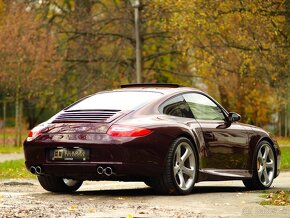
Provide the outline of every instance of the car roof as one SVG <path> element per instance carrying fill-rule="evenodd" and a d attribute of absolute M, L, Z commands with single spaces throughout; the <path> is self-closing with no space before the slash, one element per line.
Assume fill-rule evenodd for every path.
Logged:
<path fill-rule="evenodd" d="M 184 92 L 189 91 L 201 91 L 199 90 L 194 88 L 181 86 L 177 84 L 160 84 L 156 83 L 158 84 L 131 84 L 121 85 L 121 89 L 115 89 L 112 91 L 147 91 L 158 92 L 166 95 L 169 94 Z"/>

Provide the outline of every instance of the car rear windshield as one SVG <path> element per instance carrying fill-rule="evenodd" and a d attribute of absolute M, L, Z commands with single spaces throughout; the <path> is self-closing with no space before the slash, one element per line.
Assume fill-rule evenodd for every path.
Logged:
<path fill-rule="evenodd" d="M 144 91 L 116 91 L 112 92 L 107 92 L 99 93 L 84 99 L 66 109 L 66 110 L 70 111 L 79 110 L 135 110 L 156 99 L 162 96 L 163 94 L 158 92 Z"/>

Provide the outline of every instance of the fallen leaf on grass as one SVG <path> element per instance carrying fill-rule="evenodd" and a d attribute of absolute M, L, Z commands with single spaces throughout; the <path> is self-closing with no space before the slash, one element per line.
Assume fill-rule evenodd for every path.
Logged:
<path fill-rule="evenodd" d="M 265 200 L 261 204 L 271 205 L 282 206 L 290 205 L 290 192 L 281 191 L 277 191 L 273 193 L 272 192 L 268 194 Z"/>

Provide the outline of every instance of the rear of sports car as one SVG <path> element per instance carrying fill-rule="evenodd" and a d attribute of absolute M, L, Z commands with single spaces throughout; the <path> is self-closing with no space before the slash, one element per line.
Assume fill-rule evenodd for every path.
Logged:
<path fill-rule="evenodd" d="M 32 129 L 24 143 L 24 149 L 27 169 L 33 174 L 37 174 L 40 182 L 43 187 L 50 191 L 64 192 L 77 190 L 83 180 L 118 180 L 122 179 L 127 180 L 141 180 L 147 176 L 152 176 L 160 174 L 165 156 L 166 152 L 166 145 L 171 143 L 171 138 L 147 125 L 146 119 L 152 119 L 152 117 L 145 115 L 140 118 L 132 118 L 137 111 L 145 105 L 151 104 L 164 96 L 161 92 L 133 91 L 126 91 L 116 91 L 99 93 L 88 97 L 66 108 L 46 122 Z M 161 139 L 164 142 L 163 147 L 157 145 Z"/>

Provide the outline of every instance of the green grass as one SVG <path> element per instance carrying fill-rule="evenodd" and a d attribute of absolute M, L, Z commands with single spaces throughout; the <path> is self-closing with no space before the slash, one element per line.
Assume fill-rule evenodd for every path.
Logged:
<path fill-rule="evenodd" d="M 277 141 L 279 145 L 284 146 L 289 146 L 290 148 L 290 137 L 277 137 Z"/>
<path fill-rule="evenodd" d="M 13 146 L 1 146 L 0 144 L 0 155 L 2 152 L 2 154 L 17 153 L 22 153 L 23 151 L 23 147 L 21 146 L 17 147 Z"/>
<path fill-rule="evenodd" d="M 24 160 L 22 159 L 20 160 L 15 160 L 7 161 L 0 163 L 0 179 L 17 178 L 35 178 L 35 176 L 29 172 L 26 168 L 24 164 Z"/>
<path fill-rule="evenodd" d="M 290 147 L 282 147 L 280 148 L 281 150 L 281 170 L 290 169 Z"/>

